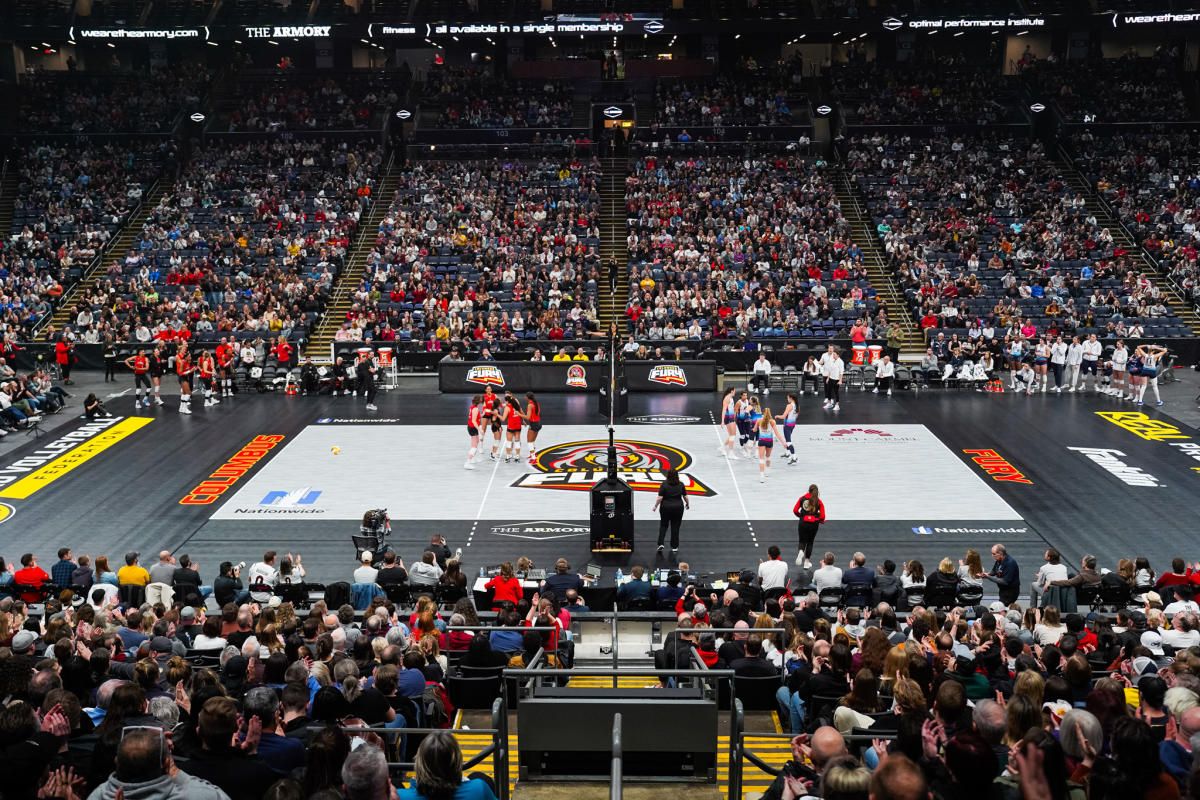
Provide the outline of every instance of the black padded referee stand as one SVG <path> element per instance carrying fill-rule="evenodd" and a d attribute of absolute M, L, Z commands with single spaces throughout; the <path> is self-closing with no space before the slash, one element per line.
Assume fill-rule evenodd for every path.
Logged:
<path fill-rule="evenodd" d="M 614 429 L 609 427 L 608 470 L 606 477 L 594 484 L 590 491 L 590 540 L 592 553 L 631 553 L 634 547 L 634 528 L 633 495 L 631 487 L 618 476 Z"/>

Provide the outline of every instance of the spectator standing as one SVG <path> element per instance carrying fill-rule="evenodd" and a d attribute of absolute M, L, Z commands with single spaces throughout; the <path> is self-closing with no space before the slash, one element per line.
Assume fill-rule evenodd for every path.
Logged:
<path fill-rule="evenodd" d="M 799 498 L 793 509 L 793 513 L 798 519 L 799 551 L 795 562 L 806 570 L 812 567 L 811 556 L 816 536 L 820 526 L 826 520 L 825 507 L 819 495 L 819 487 L 815 484 L 811 484 L 807 493 Z"/>

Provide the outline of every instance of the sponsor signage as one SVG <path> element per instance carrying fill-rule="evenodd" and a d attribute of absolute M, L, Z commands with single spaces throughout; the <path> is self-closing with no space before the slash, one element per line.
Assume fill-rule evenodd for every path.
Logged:
<path fill-rule="evenodd" d="M 1108 448 L 1096 448 L 1068 447 L 1069 450 L 1080 453 L 1127 485 L 1137 487 L 1161 488 L 1163 485 L 1157 478 L 1138 467 L 1131 466 L 1124 461 L 1126 454 L 1119 450 Z"/>
<path fill-rule="evenodd" d="M 948 18 L 901 20 L 894 17 L 884 20 L 882 24 L 886 30 L 894 32 L 902 29 L 917 30 L 951 30 L 1025 28 L 1046 27 L 1047 19 L 1043 17 L 1026 16 L 1014 18 Z"/>
<path fill-rule="evenodd" d="M 396 418 L 336 418 L 324 417 L 316 420 L 316 424 L 399 424 L 403 420 Z"/>
<path fill-rule="evenodd" d="M 822 104 L 816 108 L 817 114 L 821 116 L 827 116 L 832 112 L 832 108 L 828 105 Z"/>
<path fill-rule="evenodd" d="M 206 120 L 206 116 L 200 112 L 196 112 L 190 115 L 190 120 L 195 123 L 202 123 Z"/>
<path fill-rule="evenodd" d="M 624 422 L 635 424 L 666 425 L 694 424 L 700 422 L 701 418 L 697 416 L 688 416 L 664 414 L 654 414 L 650 415 L 643 415 L 625 416 Z"/>
<path fill-rule="evenodd" d="M 517 488 L 589 492 L 594 484 L 608 475 L 608 442 L 605 438 L 571 442 L 540 449 L 531 465 L 538 471 L 521 475 L 511 486 Z M 686 492 L 689 496 L 712 497 L 718 494 L 686 470 L 694 461 L 687 452 L 671 446 L 653 442 L 619 439 L 615 444 L 618 462 L 616 474 L 635 491 L 657 493 L 668 469 L 676 469 Z"/>
<path fill-rule="evenodd" d="M 1192 443 L 1180 443 L 1176 442 L 1168 444 L 1170 447 L 1177 448 L 1188 457 L 1200 463 L 1200 444 Z M 1200 472 L 1200 466 L 1194 466 L 1189 469 L 1196 472 Z"/>
<path fill-rule="evenodd" d="M 919 441 L 917 436 L 898 436 L 884 429 L 870 428 L 848 427 L 833 430 L 827 433 L 812 433 L 807 436 L 808 441 L 819 442 L 829 441 L 859 443 L 871 442 L 882 444 L 888 444 Z"/>
<path fill-rule="evenodd" d="M 938 533 L 946 533 L 957 534 L 961 533 L 972 534 L 1014 534 L 1027 532 L 1028 528 L 1024 527 L 1005 527 L 985 528 L 963 527 L 943 527 L 922 525 L 911 528 L 912 532 L 918 535 L 932 535 Z"/>
<path fill-rule="evenodd" d="M 277 26 L 244 26 L 244 35 L 248 38 L 268 39 L 285 38 L 325 38 L 330 36 L 332 25 L 303 25 Z"/>
<path fill-rule="evenodd" d="M 187 39 L 200 39 L 209 40 L 209 27 L 195 28 L 151 29 L 130 29 L 126 28 L 110 29 L 79 28 L 70 27 L 68 33 L 69 42 L 75 43 L 77 39 L 84 40 L 112 41 L 164 40 Z"/>
<path fill-rule="evenodd" d="M 1030 105 L 1030 111 L 1036 114 L 1040 114 L 1046 110 L 1046 106 L 1040 102 L 1038 103 L 1034 103 Z"/>
<path fill-rule="evenodd" d="M 688 384 L 687 374 L 683 367 L 673 364 L 661 364 L 653 367 L 650 371 L 648 378 L 650 382 L 664 385 L 686 387 Z"/>
<path fill-rule="evenodd" d="M 577 392 L 598 391 L 608 380 L 609 364 L 604 362 L 564 361 L 533 362 L 521 361 L 479 362 L 443 361 L 437 365 L 440 391 L 450 393 L 474 393 L 489 385 L 514 391 L 557 392 Z M 665 362 L 656 361 L 624 361 L 626 385 L 629 392 L 705 392 L 716 388 L 716 361 Z"/>
<path fill-rule="evenodd" d="M 142 417 L 111 417 L 90 422 L 12 463 L 0 470 L 0 497 L 11 499 L 26 499 L 115 445 L 152 422 L 154 418 Z"/>
<path fill-rule="evenodd" d="M 1033 483 L 1018 469 L 996 451 L 991 449 L 964 449 L 963 452 L 971 456 L 971 460 L 977 465 L 993 480 L 998 482 L 1017 483 L 1029 485 Z"/>
<path fill-rule="evenodd" d="M 396 110 L 395 115 L 399 120 L 404 121 L 409 120 L 412 116 L 412 112 L 406 109 L 401 109 L 397 111 Z"/>
<path fill-rule="evenodd" d="M 1119 427 L 1145 440 L 1159 442 L 1175 440 L 1189 440 L 1193 438 L 1177 427 L 1165 421 L 1153 418 L 1142 412 L 1124 411 L 1103 411 L 1095 413 L 1102 418 Z"/>
<path fill-rule="evenodd" d="M 489 385 L 503 387 L 505 384 L 504 376 L 499 367 L 492 365 L 476 365 L 469 368 L 466 378 L 466 382 L 483 386 Z"/>
<path fill-rule="evenodd" d="M 304 516 L 325 514 L 325 509 L 315 505 L 322 494 L 322 490 L 315 490 L 310 487 L 303 487 L 295 489 L 280 489 L 268 491 L 254 507 L 233 509 L 235 514 L 250 516 Z"/>
<path fill-rule="evenodd" d="M 583 525 L 553 521 L 540 520 L 536 521 L 510 523 L 490 527 L 493 535 L 539 541 L 550 540 L 589 535 L 590 527 Z"/>
<path fill-rule="evenodd" d="M 587 376 L 586 371 L 581 365 L 573 364 L 567 369 L 566 386 L 573 388 L 587 388 Z"/>
<path fill-rule="evenodd" d="M 278 445 L 284 441 L 286 437 L 282 435 L 258 435 L 251 440 L 209 476 L 192 489 L 187 495 L 179 500 L 179 505 L 209 505 L 215 502 L 249 472 Z"/>
<path fill-rule="evenodd" d="M 15 513 L 14 507 L 6 503 L 0 503 L 0 525 L 12 518 Z"/>
<path fill-rule="evenodd" d="M 610 119 L 615 119 L 622 116 L 622 109 L 616 106 L 610 106 L 603 109 L 604 116 Z"/>
<path fill-rule="evenodd" d="M 1200 22 L 1200 13 L 1193 12 L 1177 13 L 1168 12 L 1155 14 L 1121 14 L 1113 12 L 1112 17 L 1112 27 L 1118 27 L 1118 17 L 1121 24 L 1128 25 L 1163 24 L 1179 24 Z"/>

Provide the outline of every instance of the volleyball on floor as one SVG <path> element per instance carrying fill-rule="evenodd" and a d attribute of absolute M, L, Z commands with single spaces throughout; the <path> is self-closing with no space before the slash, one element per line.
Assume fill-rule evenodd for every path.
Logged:
<path fill-rule="evenodd" d="M 335 456 L 340 454 L 341 448 L 335 445 L 336 446 L 332 446 L 330 450 L 331 454 Z"/>

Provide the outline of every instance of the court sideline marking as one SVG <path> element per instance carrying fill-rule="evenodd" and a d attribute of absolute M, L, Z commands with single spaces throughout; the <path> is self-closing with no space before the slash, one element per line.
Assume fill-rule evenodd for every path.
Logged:
<path fill-rule="evenodd" d="M 715 416 L 710 408 L 708 414 L 718 439 L 719 446 L 723 453 L 721 457 L 725 462 L 729 471 L 746 524 L 755 548 L 759 548 L 759 543 L 742 496 L 731 461 L 725 451 L 724 429 L 716 423 Z"/>
<path fill-rule="evenodd" d="M 490 478 L 471 528 L 466 545 L 466 547 L 470 547 L 478 525 L 481 518 L 497 472 L 500 464 L 500 460 L 499 455 L 497 455 Z"/>

